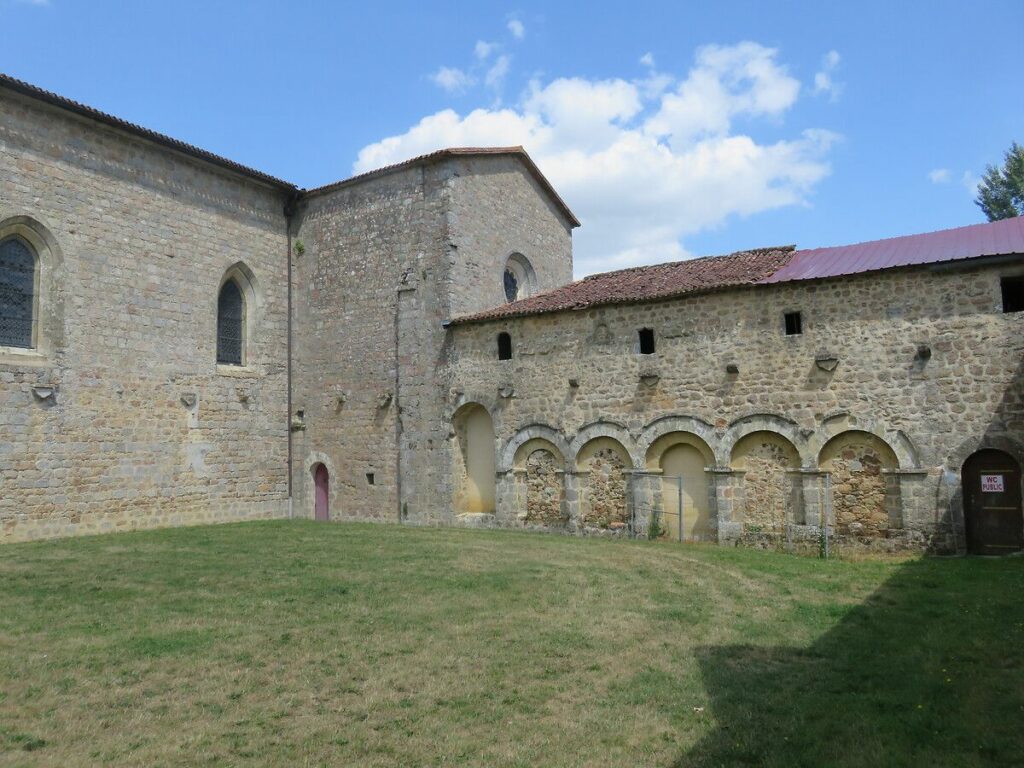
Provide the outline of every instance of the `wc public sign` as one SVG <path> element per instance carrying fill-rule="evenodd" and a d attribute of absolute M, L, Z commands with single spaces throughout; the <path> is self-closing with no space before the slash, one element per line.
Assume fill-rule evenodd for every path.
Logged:
<path fill-rule="evenodd" d="M 984 493 L 1000 493 L 1004 492 L 1004 476 L 1000 474 L 981 474 L 981 491 Z"/>

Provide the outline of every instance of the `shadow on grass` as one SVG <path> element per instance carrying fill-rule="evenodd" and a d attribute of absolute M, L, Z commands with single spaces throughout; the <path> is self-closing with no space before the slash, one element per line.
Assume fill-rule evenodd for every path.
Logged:
<path fill-rule="evenodd" d="M 1024 765 L 1024 558 L 924 560 L 908 563 L 862 604 L 848 611 L 835 626 L 807 648 L 739 646 L 702 648 L 697 653 L 708 701 L 707 711 L 718 726 L 674 764 L 678 768 L 697 766 L 941 766 Z"/>

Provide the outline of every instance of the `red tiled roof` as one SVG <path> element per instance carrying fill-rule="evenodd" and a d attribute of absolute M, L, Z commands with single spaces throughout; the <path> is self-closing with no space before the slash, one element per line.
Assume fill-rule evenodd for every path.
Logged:
<path fill-rule="evenodd" d="M 411 167 L 428 164 L 457 156 L 476 156 L 509 155 L 518 157 L 574 228 L 581 224 L 567 205 L 530 157 L 522 146 L 509 147 L 467 147 L 442 149 L 397 163 L 356 175 L 350 178 L 306 191 L 304 195 L 311 195 L 334 191 L 343 187 Z"/>
<path fill-rule="evenodd" d="M 453 324 L 508 318 L 567 310 L 579 310 L 595 306 L 666 299 L 697 292 L 758 283 L 777 271 L 793 257 L 793 245 L 736 252 L 728 255 L 681 261 L 652 266 L 638 267 L 593 275 L 553 290 L 482 312 L 453 319 Z"/>
<path fill-rule="evenodd" d="M 161 145 L 275 186 L 289 192 L 296 192 L 298 188 L 287 182 L 212 153 L 195 146 L 143 127 L 4 74 L 0 72 L 0 85 L 22 95 L 27 96 L 105 124 L 124 130 Z"/>
<path fill-rule="evenodd" d="M 801 250 L 796 252 L 787 264 L 760 282 L 775 283 L 849 275 L 877 270 L 954 261 L 988 256 L 1024 254 L 1024 216 L 994 222 L 978 224 L 928 233 L 884 239 L 852 245 Z"/>

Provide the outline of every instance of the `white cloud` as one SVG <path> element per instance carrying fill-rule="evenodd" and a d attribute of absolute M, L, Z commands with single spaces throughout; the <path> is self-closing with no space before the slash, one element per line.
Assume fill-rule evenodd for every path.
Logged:
<path fill-rule="evenodd" d="M 836 101 L 841 93 L 843 85 L 834 81 L 832 74 L 837 67 L 840 61 L 840 55 L 836 50 L 831 50 L 823 57 L 821 68 L 814 76 L 814 92 L 817 94 L 827 94 L 831 101 Z"/>
<path fill-rule="evenodd" d="M 522 40 L 525 35 L 525 28 L 522 22 L 517 19 L 510 19 L 507 24 L 507 28 L 512 35 L 517 40 Z"/>
<path fill-rule="evenodd" d="M 649 70 L 647 77 L 637 80 L 636 84 L 641 90 L 645 99 L 654 99 L 661 95 L 674 81 L 673 77 L 665 73 L 658 72 L 653 54 L 648 51 L 638 61 Z"/>
<path fill-rule="evenodd" d="M 405 132 L 363 148 L 353 168 L 358 173 L 447 146 L 523 145 L 584 224 L 574 235 L 577 274 L 687 257 L 682 241 L 685 237 L 720 226 L 732 216 L 746 216 L 786 206 L 806 205 L 815 185 L 829 173 L 827 154 L 837 135 L 821 130 L 805 130 L 773 143 L 759 143 L 754 137 L 732 130 L 735 118 L 761 118 L 780 124 L 799 96 L 800 85 L 778 61 L 777 52 L 752 42 L 731 46 L 709 46 L 698 51 L 694 65 L 672 90 L 651 91 L 643 80 L 566 78 L 533 82 L 515 107 L 477 109 L 463 116 L 449 109 L 425 117 Z"/>
<path fill-rule="evenodd" d="M 459 68 L 447 67 L 441 66 L 439 70 L 430 76 L 431 80 L 446 91 L 450 93 L 461 93 L 476 82 L 475 78 Z"/>
<path fill-rule="evenodd" d="M 666 139 L 673 148 L 684 147 L 699 137 L 725 135 L 730 131 L 732 119 L 737 116 L 779 116 L 795 104 L 801 84 L 775 62 L 776 51 L 754 43 L 746 42 L 733 46 L 707 46 L 698 50 L 696 65 L 674 91 L 663 96 L 658 111 L 645 122 L 644 131 L 660 139 Z"/>
<path fill-rule="evenodd" d="M 971 195 L 976 195 L 978 191 L 978 187 L 982 181 L 981 178 L 970 171 L 964 171 L 961 177 L 961 183 Z"/>
<path fill-rule="evenodd" d="M 487 72 L 484 78 L 485 84 L 494 91 L 500 90 L 509 71 L 511 60 L 510 56 L 504 54 L 497 57 L 494 64 Z"/>
<path fill-rule="evenodd" d="M 474 53 L 477 59 L 482 61 L 487 59 L 497 46 L 494 43 L 478 40 L 475 45 L 474 49 Z"/>
<path fill-rule="evenodd" d="M 938 168 L 929 172 L 928 177 L 933 184 L 943 184 L 949 182 L 950 178 L 950 173 L 949 169 L 943 168 Z"/>

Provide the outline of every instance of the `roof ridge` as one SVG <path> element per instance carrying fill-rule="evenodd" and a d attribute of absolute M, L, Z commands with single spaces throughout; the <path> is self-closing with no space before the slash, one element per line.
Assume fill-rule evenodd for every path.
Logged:
<path fill-rule="evenodd" d="M 552 199 L 574 228 L 580 226 L 579 220 L 547 179 L 522 145 L 498 147 L 453 147 L 443 148 L 398 162 L 383 166 L 324 185 L 302 191 L 304 196 L 323 194 L 354 184 L 408 168 L 456 156 L 487 156 L 506 155 L 518 157 L 522 160 L 531 174 Z"/>
<path fill-rule="evenodd" d="M 808 251 L 821 251 L 833 249 L 850 248 L 870 245 L 892 241 L 933 236 L 939 236 L 976 228 L 983 228 L 1017 220 L 1024 220 L 1024 216 L 1016 216 L 994 221 L 979 222 L 920 233 L 911 233 L 841 244 L 822 246 L 800 249 L 797 253 L 804 253 Z"/>
<path fill-rule="evenodd" d="M 684 264 L 690 264 L 734 257 L 751 254 L 762 254 L 772 252 L 796 252 L 796 244 L 788 244 L 790 245 L 770 246 L 738 250 L 729 253 L 698 256 L 686 259 L 679 259 L 647 265 L 640 265 L 590 274 L 572 282 L 576 283 L 598 278 L 630 272 L 635 272 L 662 267 Z"/>
<path fill-rule="evenodd" d="M 264 182 L 291 192 L 300 191 L 296 185 L 184 141 L 145 127 L 6 74 L 0 71 L 0 84 L 19 94 L 33 98 L 77 114 L 135 134 L 153 142 Z"/>
<path fill-rule="evenodd" d="M 448 322 L 455 324 L 495 320 L 626 303 L 660 301 L 697 293 L 758 284 L 781 269 L 793 258 L 794 246 L 787 245 L 751 249 L 725 254 L 628 268 L 591 275 L 514 302 L 453 318 Z"/>
<path fill-rule="evenodd" d="M 20 94 L 130 133 L 163 146 L 271 185 L 294 195 L 304 196 L 322 193 L 422 163 L 453 156 L 494 155 L 513 155 L 521 158 L 528 170 L 574 227 L 581 226 L 578 219 L 541 171 L 522 145 L 495 147 L 451 147 L 439 149 L 416 157 L 313 188 L 306 189 L 192 144 L 132 122 L 6 74 L 0 71 L 0 86 Z"/>

